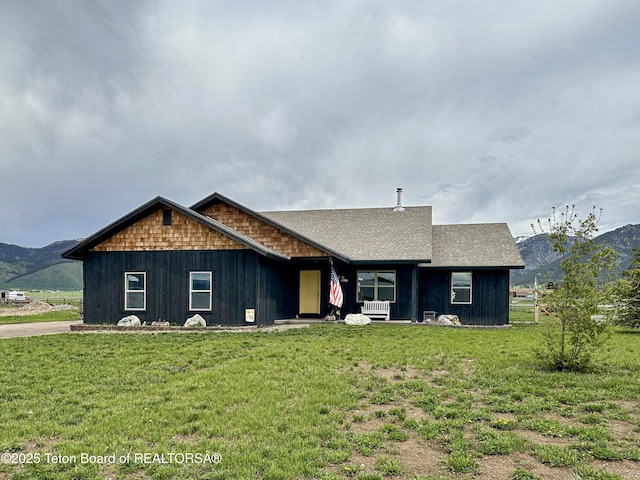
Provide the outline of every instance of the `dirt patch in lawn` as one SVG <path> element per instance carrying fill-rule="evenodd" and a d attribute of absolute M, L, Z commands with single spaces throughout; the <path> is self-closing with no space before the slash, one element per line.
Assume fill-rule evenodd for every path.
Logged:
<path fill-rule="evenodd" d="M 587 428 L 577 415 L 568 419 L 553 411 L 538 412 L 534 418 L 556 422 L 558 434 L 536 431 L 541 426 L 529 417 L 520 418 L 516 413 L 491 412 L 491 406 L 483 402 L 485 394 L 480 388 L 461 387 L 455 382 L 460 373 L 460 366 L 439 366 L 430 372 L 409 367 L 397 368 L 377 368 L 361 363 L 350 373 L 355 375 L 361 395 L 356 409 L 349 412 L 343 429 L 353 445 L 349 461 L 329 468 L 341 479 L 361 476 L 402 479 L 426 478 L 511 480 L 515 477 L 549 480 L 572 478 L 584 475 L 585 469 L 590 469 L 585 478 L 601 478 L 640 479 L 640 462 L 631 459 L 604 461 L 589 452 L 588 445 L 569 430 L 580 427 Z M 625 448 L 639 450 L 640 443 L 635 413 L 637 406 L 632 402 L 624 408 L 631 413 L 629 421 L 602 418 L 597 427 L 607 430 L 613 439 L 607 447 L 620 453 Z M 508 453 L 486 454 L 488 441 L 499 451 L 505 447 Z M 464 373 L 469 379 L 475 375 L 473 365 L 464 365 Z M 400 471 L 392 475 L 385 471 L 388 462 Z M 510 451 L 507 442 L 514 442 Z M 546 454 L 559 456 L 547 459 Z M 460 458 L 468 464 L 457 463 Z M 567 464 L 561 455 L 567 455 Z M 627 447 L 619 444 L 623 439 Z"/>
<path fill-rule="evenodd" d="M 74 310 L 78 310 L 78 307 L 71 305 L 54 305 L 40 301 L 35 301 L 21 306 L 11 306 L 0 308 L 0 316 L 25 316 L 36 315 L 55 311 Z"/>

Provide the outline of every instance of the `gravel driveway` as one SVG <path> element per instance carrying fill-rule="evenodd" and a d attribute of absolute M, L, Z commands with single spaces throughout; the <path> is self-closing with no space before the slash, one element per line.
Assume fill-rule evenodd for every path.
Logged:
<path fill-rule="evenodd" d="M 79 320 L 77 321 L 70 321 L 48 322 L 36 323 L 14 324 L 0 325 L 0 339 L 8 338 L 32 336 L 70 332 L 70 326 L 76 324 L 80 324 L 83 322 Z"/>

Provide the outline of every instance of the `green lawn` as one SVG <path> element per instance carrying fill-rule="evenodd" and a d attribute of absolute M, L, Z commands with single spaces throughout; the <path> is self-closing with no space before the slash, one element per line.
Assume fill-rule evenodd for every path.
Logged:
<path fill-rule="evenodd" d="M 378 325 L 357 328 L 326 323 L 284 332 L 121 334 L 72 334 L 0 340 L 3 362 L 0 390 L 0 479 L 141 479 L 150 478 L 379 480 L 383 479 L 546 478 L 621 479 L 640 470 L 640 378 L 639 334 L 617 330 L 592 374 L 544 373 L 535 366 L 532 350 L 540 326 L 524 325 L 500 330 Z"/>
<path fill-rule="evenodd" d="M 535 320 L 534 307 L 532 303 L 518 302 L 514 302 L 510 304 L 509 311 L 509 317 L 510 323 L 527 322 L 532 322 Z"/>
<path fill-rule="evenodd" d="M 72 321 L 80 319 L 80 314 L 79 310 L 63 310 L 61 311 L 55 311 L 31 315 L 19 315 L 14 316 L 10 315 L 4 316 L 0 316 L 0 325 L 7 324 L 32 323 L 43 322 L 66 321 Z M 14 308 L 12 307 L 2 307 L 5 308 Z"/>

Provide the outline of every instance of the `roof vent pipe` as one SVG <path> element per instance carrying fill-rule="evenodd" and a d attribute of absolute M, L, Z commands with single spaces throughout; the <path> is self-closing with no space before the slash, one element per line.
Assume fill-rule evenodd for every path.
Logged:
<path fill-rule="evenodd" d="M 398 188 L 396 189 L 397 197 L 397 204 L 393 211 L 400 212 L 405 210 L 402 204 L 402 196 L 403 190 L 402 188 Z"/>

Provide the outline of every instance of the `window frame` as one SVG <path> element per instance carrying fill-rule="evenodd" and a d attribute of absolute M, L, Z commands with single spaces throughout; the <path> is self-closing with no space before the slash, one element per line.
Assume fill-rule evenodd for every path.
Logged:
<path fill-rule="evenodd" d="M 473 305 L 473 271 L 452 271 L 450 278 L 450 304 L 455 305 Z M 469 286 L 455 286 L 454 281 L 454 274 L 468 274 L 469 278 Z M 456 290 L 464 290 L 469 292 L 469 301 L 456 301 L 455 298 L 456 294 Z"/>
<path fill-rule="evenodd" d="M 213 288 L 212 281 L 212 271 L 189 271 L 189 311 L 212 311 L 212 292 Z M 194 274 L 208 274 L 209 289 L 194 289 L 193 286 Z M 195 293 L 205 293 L 208 292 L 208 308 L 194 308 L 193 303 L 193 297 Z"/>
<path fill-rule="evenodd" d="M 364 300 L 361 295 L 361 282 L 360 284 L 361 273 L 365 272 L 374 274 L 374 283 L 373 287 L 374 295 L 374 301 L 379 301 L 379 288 L 388 289 L 393 289 L 393 300 L 389 300 L 390 303 L 396 303 L 397 295 L 397 270 L 375 270 L 369 269 L 365 270 L 362 270 L 357 270 L 356 274 L 357 278 L 356 293 L 356 303 L 364 303 Z M 384 274 L 382 273 L 393 274 L 393 286 L 380 286 L 378 282 L 379 274 Z M 367 286 L 367 288 L 371 288 L 371 286 Z"/>
<path fill-rule="evenodd" d="M 141 271 L 128 271 L 124 273 L 124 291 L 125 295 L 124 300 L 124 310 L 129 311 L 146 311 L 147 285 L 147 272 Z M 129 288 L 129 276 L 133 275 L 141 275 L 143 282 L 143 288 L 139 290 Z M 143 299 L 142 303 L 143 307 L 133 307 L 129 306 L 129 294 L 141 294 Z"/>

